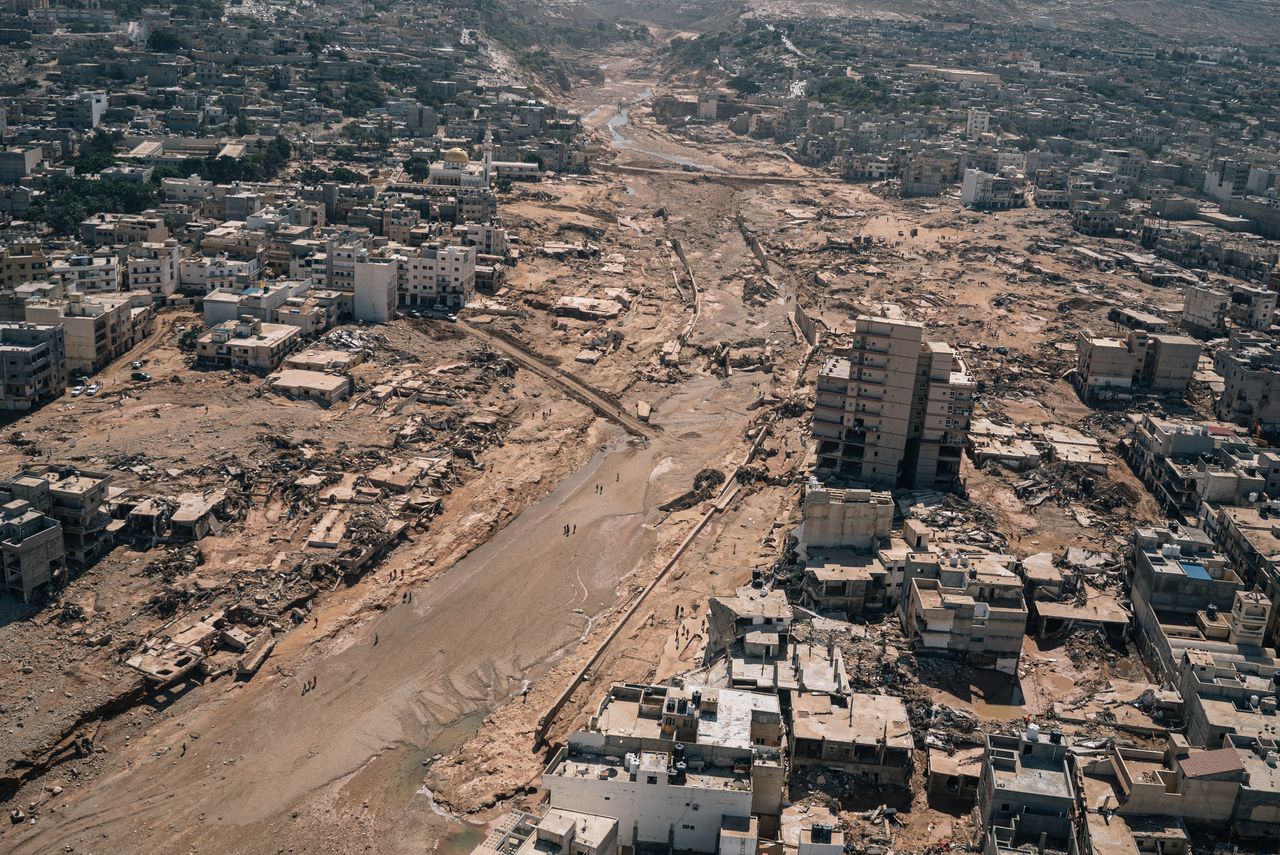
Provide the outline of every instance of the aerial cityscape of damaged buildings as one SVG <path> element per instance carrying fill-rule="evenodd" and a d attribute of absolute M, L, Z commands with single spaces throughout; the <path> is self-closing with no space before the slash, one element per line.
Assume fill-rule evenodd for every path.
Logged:
<path fill-rule="evenodd" d="M 0 398 L 12 466 L 0 474 L 2 592 L 15 619 L 0 624 L 5 669 L 41 669 L 3 633 L 56 621 L 128 672 L 130 703 L 186 680 L 252 679 L 323 595 L 371 575 L 444 512 L 454 490 L 489 477 L 485 453 L 552 413 L 511 404 L 515 372 L 530 373 L 635 437 L 653 439 L 679 407 L 660 400 L 691 377 L 761 376 L 746 446 L 661 511 L 704 514 L 671 560 L 734 502 L 763 484 L 785 496 L 786 524 L 751 534 L 773 551 L 767 560 L 737 559 L 698 608 L 661 623 L 643 602 L 671 565 L 611 618 L 632 632 L 673 632 L 681 673 L 593 686 L 591 658 L 532 728 L 542 773 L 489 816 L 474 855 L 938 853 L 1128 855 L 1274 851 L 1280 832 L 1280 353 L 1274 334 L 1280 286 L 1280 53 L 1074 29 L 1043 15 L 996 28 L 954 17 L 901 22 L 753 17 L 661 46 L 666 86 L 645 96 L 654 134 L 696 148 L 770 152 L 796 194 L 773 210 L 794 231 L 771 237 L 735 221 L 758 266 L 738 277 L 744 303 L 783 305 L 795 341 L 694 334 L 706 307 L 685 246 L 660 224 L 609 214 L 599 228 L 571 218 L 594 210 L 571 193 L 626 178 L 601 127 L 562 105 L 574 81 L 604 79 L 599 66 L 570 59 L 510 77 L 490 4 L 435 2 L 218 6 L 8 0 L 0 21 L 5 56 L 0 115 Z M 46 443 L 101 402 L 150 401 L 183 385 L 202 398 L 239 394 L 236 405 L 346 432 L 337 450 L 275 428 L 178 465 L 119 442 L 92 454 Z M 34 825 L 65 789 L 41 783 L 56 767 L 31 694 L 0 698 L 10 739 L 0 786 L 13 826 Z M 86 573 L 113 573 L 112 551 L 145 560 L 145 621 L 120 634 L 89 629 L 92 612 L 68 594 Z M 201 575 L 226 538 L 286 518 L 304 529 L 274 560 Z M 646 318 L 658 343 L 614 389 L 590 370 L 627 357 Z M 645 169 L 693 182 L 770 180 L 671 160 Z M 888 219 L 876 230 L 832 193 L 851 184 Z M 1091 690 L 1071 700 L 1056 695 L 1055 671 Z M 821 242 L 796 237 L 813 220 L 836 224 Z M 980 321 L 947 312 L 966 298 L 990 313 Z M 358 450 L 360 431 L 389 435 L 390 446 Z M 655 264 L 665 297 L 630 272 Z M 539 205 L 571 217 L 554 229 L 537 220 Z M 253 515 L 273 501 L 288 509 L 264 523 Z"/>

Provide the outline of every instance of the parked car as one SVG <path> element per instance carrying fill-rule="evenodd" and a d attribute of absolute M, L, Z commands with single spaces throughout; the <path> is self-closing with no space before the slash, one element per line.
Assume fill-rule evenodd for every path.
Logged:
<path fill-rule="evenodd" d="M 151 375 L 146 372 L 136 370 L 132 372 L 131 376 L 133 380 L 146 382 L 152 380 Z"/>
<path fill-rule="evenodd" d="M 71 393 L 72 397 L 78 397 L 84 394 L 86 390 L 85 385 L 81 384 L 72 388 Z"/>
<path fill-rule="evenodd" d="M 136 370 L 137 369 L 142 369 L 143 365 L 142 361 L 136 360 L 131 363 L 131 368 Z"/>
<path fill-rule="evenodd" d="M 87 387 L 86 391 L 86 395 L 90 397 L 96 396 L 102 388 L 100 383 L 95 382 Z"/>

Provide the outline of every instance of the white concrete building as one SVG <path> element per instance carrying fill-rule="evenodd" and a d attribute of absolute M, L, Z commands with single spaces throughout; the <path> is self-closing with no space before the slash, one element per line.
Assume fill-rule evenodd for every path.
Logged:
<path fill-rule="evenodd" d="M 49 263 L 49 278 L 62 281 L 67 290 L 85 294 L 113 293 L 121 291 L 122 271 L 117 257 L 111 253 L 103 252 L 95 255 L 75 255 L 68 258 L 54 260 Z"/>
<path fill-rule="evenodd" d="M 383 261 L 361 261 L 354 264 L 353 315 L 355 320 L 373 323 L 385 323 L 394 316 L 397 298 L 398 265 L 395 259 Z"/>
<path fill-rule="evenodd" d="M 197 206 L 213 198 L 214 194 L 214 182 L 201 179 L 198 175 L 194 174 L 187 178 L 163 178 L 161 184 L 166 201 Z"/>
<path fill-rule="evenodd" d="M 781 813 L 783 774 L 780 752 L 782 737 L 781 711 L 777 695 L 718 688 L 614 685 L 585 730 L 572 735 L 541 776 L 551 807 L 613 817 L 618 822 L 618 846 L 628 847 L 646 844 L 670 845 L 676 851 L 718 853 L 724 833 L 753 827 L 757 819 L 764 834 L 776 833 Z"/>
<path fill-rule="evenodd" d="M 464 308 L 475 294 L 476 248 L 471 246 L 441 245 L 426 245 L 398 256 L 398 303 L 403 306 L 432 308 L 438 306 L 452 309 Z"/>
<path fill-rule="evenodd" d="M 239 283 L 255 282 L 262 272 L 257 258 L 247 260 L 231 259 L 224 255 L 212 256 L 201 255 L 180 259 L 178 266 L 179 287 L 183 292 L 204 295 L 219 289 L 228 289 Z"/>
<path fill-rule="evenodd" d="M 127 263 L 127 283 L 130 290 L 146 291 L 161 297 L 167 297 L 177 291 L 180 248 L 177 240 L 170 238 L 162 242 L 146 242 L 130 247 Z"/>
<path fill-rule="evenodd" d="M 966 137 L 971 140 L 975 140 L 990 132 L 990 115 L 987 111 L 976 108 L 970 108 L 968 112 L 966 126 Z"/>

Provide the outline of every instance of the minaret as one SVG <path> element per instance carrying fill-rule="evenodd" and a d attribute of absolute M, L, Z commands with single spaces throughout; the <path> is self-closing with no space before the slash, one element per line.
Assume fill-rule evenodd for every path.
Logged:
<path fill-rule="evenodd" d="M 493 140 L 491 128 L 487 126 L 482 148 L 483 152 L 483 176 L 486 188 L 491 188 L 491 178 L 493 155 Z"/>

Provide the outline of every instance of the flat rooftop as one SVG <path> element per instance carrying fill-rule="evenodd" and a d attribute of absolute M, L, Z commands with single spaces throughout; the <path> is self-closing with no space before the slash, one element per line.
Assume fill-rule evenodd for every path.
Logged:
<path fill-rule="evenodd" d="M 830 695 L 802 694 L 793 698 L 793 738 L 818 740 L 876 747 L 883 738 L 887 747 L 910 750 L 914 747 L 906 709 L 900 698 L 884 695 L 856 694 L 848 695 L 848 708 L 833 705 Z"/>
<path fill-rule="evenodd" d="M 619 756 L 587 753 L 573 748 L 572 743 L 560 761 L 545 773 L 555 777 L 589 779 L 603 781 L 618 779 L 635 781 L 638 775 L 667 775 L 669 755 L 659 752 L 643 752 L 637 774 L 632 774 L 626 770 L 623 757 Z M 735 773 L 731 768 L 708 765 L 699 770 L 687 772 L 686 782 L 683 786 L 700 789 L 750 792 L 751 788 L 750 772 Z"/>

